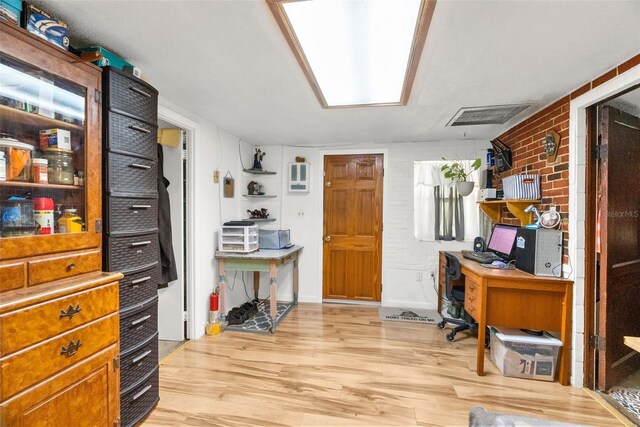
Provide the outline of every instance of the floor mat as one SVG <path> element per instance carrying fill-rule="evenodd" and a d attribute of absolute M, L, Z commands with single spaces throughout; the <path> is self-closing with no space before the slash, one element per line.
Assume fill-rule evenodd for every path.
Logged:
<path fill-rule="evenodd" d="M 436 310 L 422 309 L 394 308 L 390 307 L 379 307 L 379 317 L 381 320 L 392 321 L 400 321 L 422 323 L 436 324 L 442 320 L 441 316 L 437 312 Z"/>
<path fill-rule="evenodd" d="M 269 301 L 261 301 L 258 306 L 258 313 L 252 318 L 247 320 L 241 325 L 228 325 L 224 330 L 233 331 L 268 334 L 271 324 L 269 317 Z M 293 307 L 293 303 L 277 303 L 277 314 L 275 320 L 276 326 L 282 321 Z"/>
<path fill-rule="evenodd" d="M 635 388 L 619 387 L 613 387 L 607 394 L 635 416 L 637 418 L 640 420 L 640 389 Z"/>

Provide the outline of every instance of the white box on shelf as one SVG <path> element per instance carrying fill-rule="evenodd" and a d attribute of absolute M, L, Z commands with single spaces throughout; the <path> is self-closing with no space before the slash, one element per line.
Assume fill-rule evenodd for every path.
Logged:
<path fill-rule="evenodd" d="M 289 163 L 289 183 L 288 187 L 290 192 L 309 192 L 309 171 L 310 163 L 298 163 Z"/>
<path fill-rule="evenodd" d="M 226 252 L 249 253 L 258 250 L 259 246 L 258 225 L 244 226 L 220 226 L 218 242 L 218 250 L 222 252 Z"/>
<path fill-rule="evenodd" d="M 546 333 L 541 336 L 530 335 L 518 329 L 510 328 L 497 328 L 491 327 L 490 332 L 491 360 L 503 375 L 507 376 L 549 381 L 554 381 L 559 350 L 562 345 L 561 341 Z"/>

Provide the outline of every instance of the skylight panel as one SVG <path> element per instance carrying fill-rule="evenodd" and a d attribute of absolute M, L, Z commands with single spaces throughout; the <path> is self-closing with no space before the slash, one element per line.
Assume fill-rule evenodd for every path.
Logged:
<path fill-rule="evenodd" d="M 299 1 L 268 0 L 278 22 L 321 103 L 325 107 L 335 107 L 384 104 L 399 105 L 406 104 L 434 5 L 432 1 L 426 3 L 422 0 L 308 0 Z"/>

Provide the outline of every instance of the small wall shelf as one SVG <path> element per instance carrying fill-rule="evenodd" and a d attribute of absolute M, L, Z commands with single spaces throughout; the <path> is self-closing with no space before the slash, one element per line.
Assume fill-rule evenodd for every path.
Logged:
<path fill-rule="evenodd" d="M 267 195 L 269 194 L 261 195 L 255 195 L 243 194 L 243 197 L 251 199 L 266 199 L 275 198 L 278 196 L 276 195 Z"/>
<path fill-rule="evenodd" d="M 491 220 L 494 223 L 500 222 L 501 216 L 501 210 L 503 206 L 506 206 L 509 211 L 519 220 L 522 226 L 532 223 L 533 213 L 525 213 L 524 210 L 528 206 L 532 204 L 539 204 L 541 200 L 493 200 L 491 201 L 478 202 L 481 209 Z"/>
<path fill-rule="evenodd" d="M 273 171 L 269 171 L 256 169 L 243 169 L 244 172 L 253 174 L 262 175 L 274 175 L 278 172 Z"/>
<path fill-rule="evenodd" d="M 272 222 L 276 221 L 276 218 L 244 218 L 243 221 L 253 221 L 257 223 L 264 222 Z"/>

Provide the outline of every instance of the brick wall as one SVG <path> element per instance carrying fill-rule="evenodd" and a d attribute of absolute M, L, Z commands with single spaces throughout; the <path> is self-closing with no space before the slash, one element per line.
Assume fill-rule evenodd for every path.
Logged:
<path fill-rule="evenodd" d="M 568 209 L 569 197 L 569 176 L 568 172 L 569 152 L 569 107 L 570 101 L 635 66 L 640 64 L 640 54 L 639 54 L 562 98 L 510 129 L 498 138 L 511 149 L 513 156 L 512 169 L 501 174 L 495 179 L 498 186 L 501 178 L 520 173 L 536 173 L 541 175 L 542 200 L 539 209 L 543 211 L 548 210 L 552 206 L 556 206 L 563 219 L 562 229 L 565 233 L 564 246 L 564 253 L 567 254 L 568 246 L 570 213 Z M 556 131 L 561 137 L 556 160 L 552 162 L 548 160 L 542 145 L 545 135 L 552 130 Z M 503 222 L 520 225 L 517 219 L 505 209 L 503 213 Z"/>

